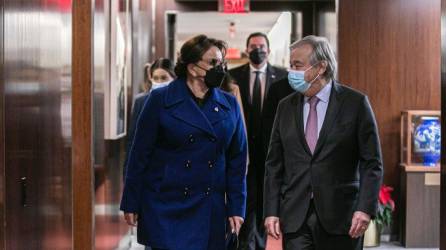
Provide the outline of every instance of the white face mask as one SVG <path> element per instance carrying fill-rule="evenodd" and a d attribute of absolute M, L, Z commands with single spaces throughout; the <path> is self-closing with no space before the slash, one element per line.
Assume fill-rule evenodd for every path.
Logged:
<path fill-rule="evenodd" d="M 156 83 L 158 82 L 152 82 L 152 90 L 155 89 L 156 89 L 167 86 L 170 82 L 171 81 L 164 81 L 166 82 L 162 82 Z"/>

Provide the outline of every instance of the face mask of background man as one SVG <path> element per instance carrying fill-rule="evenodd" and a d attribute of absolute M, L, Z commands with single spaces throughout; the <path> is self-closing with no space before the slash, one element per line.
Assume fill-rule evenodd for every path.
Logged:
<path fill-rule="evenodd" d="M 264 36 L 254 36 L 249 39 L 249 42 L 247 47 L 246 52 L 249 56 L 251 65 L 257 68 L 259 68 L 263 66 L 266 62 L 270 52 L 267 41 Z"/>

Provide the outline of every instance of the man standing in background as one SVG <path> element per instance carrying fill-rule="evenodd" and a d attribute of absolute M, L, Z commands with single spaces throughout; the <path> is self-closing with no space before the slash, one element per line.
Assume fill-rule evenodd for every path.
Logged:
<path fill-rule="evenodd" d="M 270 65 L 268 62 L 268 56 L 270 52 L 270 45 L 267 35 L 263 33 L 257 32 L 249 35 L 246 45 L 247 45 L 246 51 L 249 55 L 249 63 L 233 69 L 228 72 L 239 86 L 241 93 L 247 128 L 249 148 L 249 161 L 247 181 L 248 193 L 246 217 L 239 236 L 240 242 L 239 249 L 243 250 L 247 249 L 252 250 L 264 249 L 265 245 L 265 238 L 263 224 L 263 191 L 264 167 L 266 152 L 277 103 L 268 101 L 282 99 L 285 96 L 269 96 L 270 92 L 280 79 L 286 79 L 287 73 L 284 69 Z M 286 85 L 290 93 L 292 92 L 287 83 L 281 83 Z M 278 94 L 284 92 L 272 91 Z"/>

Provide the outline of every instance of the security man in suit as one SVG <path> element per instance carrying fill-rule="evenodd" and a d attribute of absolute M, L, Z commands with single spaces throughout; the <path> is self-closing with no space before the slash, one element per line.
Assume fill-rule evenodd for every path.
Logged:
<path fill-rule="evenodd" d="M 267 233 L 276 238 L 282 237 L 285 250 L 362 250 L 362 236 L 366 230 L 371 219 L 376 215 L 379 190 L 383 174 L 380 144 L 375 118 L 367 96 L 341 84 L 335 80 L 337 65 L 336 59 L 327 39 L 314 36 L 309 36 L 291 45 L 291 70 L 288 76 L 289 84 L 296 92 L 282 100 L 279 104 L 274 123 L 266 162 L 264 206 L 265 214 L 265 225 Z"/>
<path fill-rule="evenodd" d="M 268 36 L 262 33 L 253 33 L 247 38 L 246 47 L 246 51 L 249 55 L 249 63 L 233 69 L 228 72 L 239 86 L 241 93 L 247 128 L 249 151 L 249 161 L 247 181 L 248 189 L 248 195 L 246 217 L 239 236 L 240 244 L 239 249 L 247 249 L 251 250 L 260 249 L 264 249 L 265 241 L 263 223 L 263 214 L 262 210 L 263 202 L 263 187 L 264 167 L 266 152 L 275 111 L 276 107 L 268 102 L 270 91 L 276 83 L 278 81 L 286 78 L 287 74 L 286 70 L 270 65 L 267 58 L 270 52 Z M 283 98 L 281 97 L 270 98 L 272 99 Z"/>

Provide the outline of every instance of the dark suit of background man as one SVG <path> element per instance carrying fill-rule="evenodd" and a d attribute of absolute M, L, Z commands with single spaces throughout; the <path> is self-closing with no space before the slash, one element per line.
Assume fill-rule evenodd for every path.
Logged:
<path fill-rule="evenodd" d="M 296 92 L 282 100 L 278 106 L 272 132 L 266 164 L 264 205 L 266 230 L 273 237 L 283 236 L 284 250 L 362 250 L 362 236 L 368 226 L 370 219 L 376 214 L 379 189 L 383 175 L 381 152 L 377 128 L 373 112 L 366 96 L 335 81 L 337 62 L 327 39 L 321 37 L 309 36 L 291 45 L 291 70 L 288 76 L 289 83 Z"/>
<path fill-rule="evenodd" d="M 246 51 L 249 55 L 249 63 L 233 69 L 229 72 L 239 86 L 241 93 L 247 128 L 249 147 L 249 163 L 247 180 L 248 190 L 248 195 L 246 217 L 239 236 L 240 241 L 240 245 L 239 249 L 264 249 L 265 242 L 264 237 L 263 216 L 262 212 L 263 204 L 263 188 L 264 164 L 275 110 L 274 101 L 269 102 L 268 100 L 276 100 L 285 96 L 279 96 L 282 92 L 274 90 L 277 81 L 286 78 L 287 72 L 283 69 L 270 65 L 267 60 L 270 51 L 268 37 L 262 33 L 253 33 L 248 37 Z M 271 90 L 275 93 L 275 97 L 270 97 Z M 285 88 L 292 90 L 285 84 Z"/>

